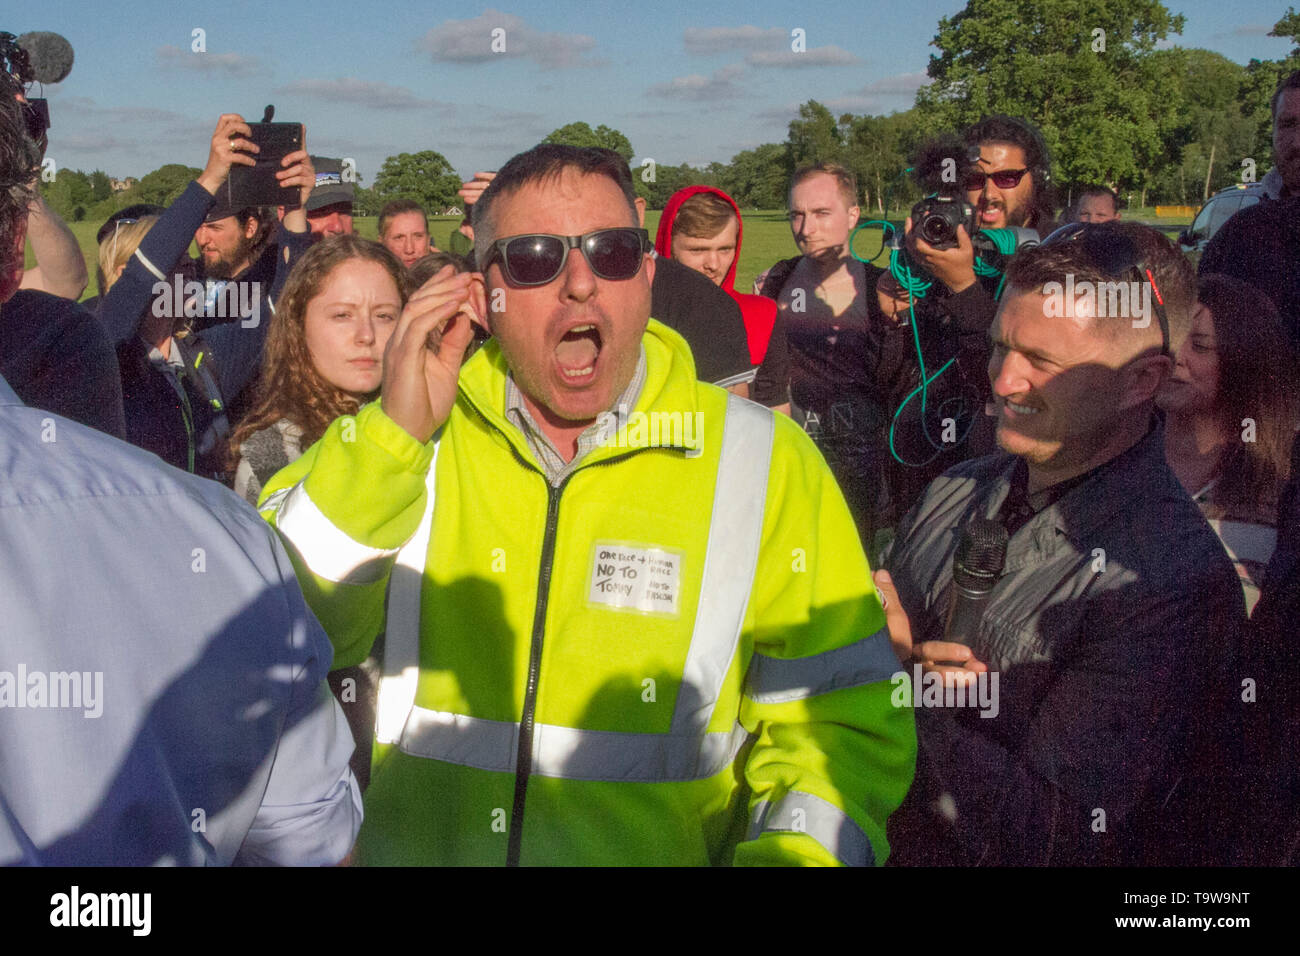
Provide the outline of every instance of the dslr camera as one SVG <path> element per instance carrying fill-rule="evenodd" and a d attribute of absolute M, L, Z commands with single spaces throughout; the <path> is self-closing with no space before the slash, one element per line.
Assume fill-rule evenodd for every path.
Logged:
<path fill-rule="evenodd" d="M 912 228 L 918 237 L 936 249 L 957 248 L 956 227 L 963 224 L 969 235 L 974 235 L 974 209 L 965 199 L 962 183 L 966 174 L 979 157 L 978 147 L 968 147 L 954 134 L 948 133 L 935 137 L 923 144 L 916 157 L 912 171 L 916 182 L 927 197 L 916 204 L 911 210 Z"/>
<path fill-rule="evenodd" d="M 957 248 L 957 226 L 964 225 L 969 236 L 972 232 L 974 208 L 963 199 L 955 196 L 935 195 L 924 199 L 917 203 L 911 211 L 912 227 L 921 240 L 938 249 Z"/>

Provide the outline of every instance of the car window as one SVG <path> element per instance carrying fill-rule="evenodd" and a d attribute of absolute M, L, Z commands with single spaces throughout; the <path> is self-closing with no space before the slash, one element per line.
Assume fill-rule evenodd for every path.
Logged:
<path fill-rule="evenodd" d="M 1216 201 L 1212 201 L 1204 206 L 1194 221 L 1189 231 L 1190 236 L 1194 239 L 1202 239 L 1207 238 L 1208 234 L 1210 216 L 1213 212 Z"/>
<path fill-rule="evenodd" d="M 1229 194 L 1221 197 L 1217 197 L 1211 201 L 1211 213 L 1207 238 L 1211 238 L 1233 214 L 1239 210 L 1242 194 Z"/>

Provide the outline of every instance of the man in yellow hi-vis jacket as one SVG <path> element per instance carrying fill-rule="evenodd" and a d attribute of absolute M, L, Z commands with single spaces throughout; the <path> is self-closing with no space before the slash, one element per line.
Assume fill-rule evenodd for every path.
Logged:
<path fill-rule="evenodd" d="M 912 784 L 916 742 L 911 712 L 890 704 L 897 664 L 863 552 L 842 496 L 814 445 L 787 419 L 697 380 L 685 340 L 648 316 L 654 263 L 637 217 L 627 163 L 608 151 L 546 145 L 511 159 L 475 206 L 476 252 L 483 276 L 438 275 L 408 302 L 387 349 L 381 401 L 335 422 L 320 442 L 268 484 L 260 507 L 289 543 L 309 602 L 336 646 L 335 667 L 357 664 L 384 634 L 376 748 L 357 860 L 375 864 L 880 864 L 888 854 L 884 824 Z M 486 316 L 495 338 L 461 368 L 472 314 Z"/>

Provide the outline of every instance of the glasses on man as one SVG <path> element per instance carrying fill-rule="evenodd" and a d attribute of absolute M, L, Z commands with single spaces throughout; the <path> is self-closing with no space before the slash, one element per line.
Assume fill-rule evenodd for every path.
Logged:
<path fill-rule="evenodd" d="M 1148 282 L 1152 291 L 1152 303 L 1158 319 L 1162 336 L 1162 354 L 1170 355 L 1170 335 L 1168 319 L 1161 293 L 1150 268 L 1143 261 L 1137 245 L 1133 238 L 1111 222 L 1095 223 L 1078 222 L 1064 226 L 1054 231 L 1042 242 L 1043 246 L 1069 242 L 1080 243 L 1090 262 L 1111 278 L 1118 279 L 1131 275 L 1139 285 Z"/>
<path fill-rule="evenodd" d="M 984 190 L 986 181 L 990 178 L 998 189 L 1011 189 L 1016 187 L 1029 169 L 1023 168 L 1018 170 L 1002 170 L 990 173 L 975 169 L 966 172 L 963 179 L 964 189 L 968 191 Z"/>
<path fill-rule="evenodd" d="M 638 228 L 623 227 L 598 230 L 577 237 L 548 234 L 528 234 L 502 238 L 492 243 L 481 267 L 484 273 L 497 259 L 501 260 L 506 277 L 511 284 L 518 286 L 538 286 L 548 284 L 558 277 L 565 267 L 570 250 L 578 248 L 594 274 L 605 280 L 624 280 L 632 278 L 640 270 L 644 255 L 652 249 L 647 230 Z"/>

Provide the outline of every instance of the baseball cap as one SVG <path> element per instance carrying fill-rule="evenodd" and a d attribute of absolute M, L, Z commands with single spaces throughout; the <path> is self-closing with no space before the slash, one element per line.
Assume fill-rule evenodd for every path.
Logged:
<path fill-rule="evenodd" d="M 165 210 L 164 206 L 148 203 L 138 203 L 123 208 L 112 214 L 99 229 L 96 236 L 97 243 L 101 243 L 112 234 L 116 223 L 122 220 L 138 220 L 146 216 L 155 215 L 161 215 Z"/>
<path fill-rule="evenodd" d="M 353 203 L 355 195 L 355 184 L 343 180 L 342 160 L 313 156 L 311 160 L 316 174 L 315 185 L 306 205 L 306 210 L 310 212 L 340 202 Z"/>

